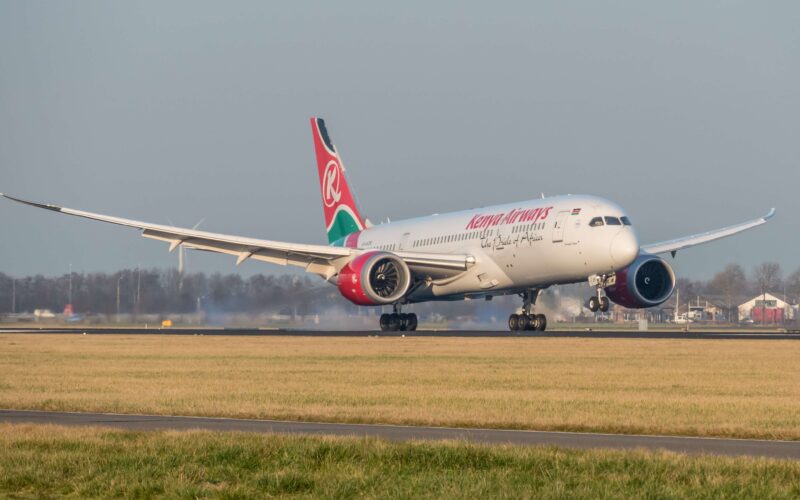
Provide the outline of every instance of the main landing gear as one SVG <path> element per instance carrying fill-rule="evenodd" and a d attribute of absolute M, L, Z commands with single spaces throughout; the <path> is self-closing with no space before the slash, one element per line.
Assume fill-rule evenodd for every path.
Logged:
<path fill-rule="evenodd" d="M 615 284 L 616 276 L 614 275 L 597 275 L 589 277 L 589 281 L 590 285 L 594 286 L 596 290 L 596 295 L 589 298 L 587 306 L 591 312 L 598 312 L 596 311 L 606 312 L 609 310 L 610 304 L 608 297 L 604 295 L 603 290 L 607 287 Z"/>
<path fill-rule="evenodd" d="M 532 314 L 531 311 L 533 305 L 534 305 L 539 293 L 538 289 L 524 291 L 521 295 L 523 299 L 523 307 L 522 314 L 510 314 L 508 324 L 510 331 L 545 331 L 547 324 L 547 320 L 545 315 L 541 314 Z"/>
<path fill-rule="evenodd" d="M 412 313 L 401 313 L 401 308 L 400 304 L 396 304 L 393 306 L 394 312 L 389 314 L 385 313 L 380 315 L 380 325 L 381 331 L 416 331 L 418 324 L 418 319 L 416 314 Z"/>

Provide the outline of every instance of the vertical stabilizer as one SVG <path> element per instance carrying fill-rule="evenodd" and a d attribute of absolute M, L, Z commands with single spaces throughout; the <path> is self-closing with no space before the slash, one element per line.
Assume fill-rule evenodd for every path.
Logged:
<path fill-rule="evenodd" d="M 322 200 L 326 229 L 329 243 L 333 243 L 353 233 L 365 229 L 365 223 L 357 208 L 354 197 L 347 182 L 342 162 L 332 142 L 325 126 L 324 120 L 312 117 L 311 122 L 320 183 Z"/>

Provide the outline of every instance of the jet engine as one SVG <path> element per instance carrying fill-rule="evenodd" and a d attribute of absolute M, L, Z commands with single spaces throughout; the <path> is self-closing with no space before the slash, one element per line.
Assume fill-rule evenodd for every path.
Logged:
<path fill-rule="evenodd" d="M 656 306 L 666 301 L 672 293 L 676 282 L 673 270 L 665 260 L 654 255 L 641 254 L 630 266 L 616 273 L 616 284 L 607 287 L 605 291 L 610 300 L 617 304 L 630 308 L 644 308 Z"/>
<path fill-rule="evenodd" d="M 388 252 L 376 251 L 361 254 L 345 266 L 338 275 L 337 285 L 341 294 L 356 305 L 379 305 L 395 303 L 407 293 L 411 283 L 411 273 L 406 263 L 396 255 Z"/>

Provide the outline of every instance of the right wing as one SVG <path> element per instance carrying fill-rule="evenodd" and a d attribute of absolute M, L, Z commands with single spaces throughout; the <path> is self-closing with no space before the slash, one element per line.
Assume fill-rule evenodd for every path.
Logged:
<path fill-rule="evenodd" d="M 773 217 L 776 209 L 772 208 L 767 215 L 750 221 L 720 229 L 657 243 L 643 246 L 642 250 L 651 254 L 657 254 L 669 252 L 673 254 L 682 249 L 727 237 L 763 224 Z"/>
<path fill-rule="evenodd" d="M 233 255 L 237 257 L 237 265 L 248 259 L 252 259 L 280 265 L 289 265 L 301 267 L 306 271 L 319 275 L 328 280 L 337 275 L 340 270 L 355 257 L 367 250 L 321 245 L 302 244 L 264 240 L 156 224 L 116 217 L 24 200 L 0 193 L 1 196 L 20 203 L 69 215 L 140 229 L 142 236 L 169 243 L 170 252 L 181 246 L 188 248 Z M 441 275 L 456 274 L 467 269 L 475 260 L 470 256 L 462 255 L 395 252 L 414 270 L 428 270 Z"/>

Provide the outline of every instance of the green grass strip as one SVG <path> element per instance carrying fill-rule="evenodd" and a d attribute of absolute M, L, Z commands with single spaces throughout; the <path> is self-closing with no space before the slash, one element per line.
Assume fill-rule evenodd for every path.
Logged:
<path fill-rule="evenodd" d="M 460 443 L 394 443 L 373 439 L 276 436 L 238 433 L 182 432 L 130 432 L 102 429 L 3 424 L 0 429 L 0 497 L 204 497 L 237 498 L 273 496 L 348 498 L 356 497 L 447 498 L 499 497 L 504 498 L 674 498 L 678 497 L 715 498 L 800 498 L 800 462 L 744 458 L 729 458 L 658 453 L 476 445 Z"/>

